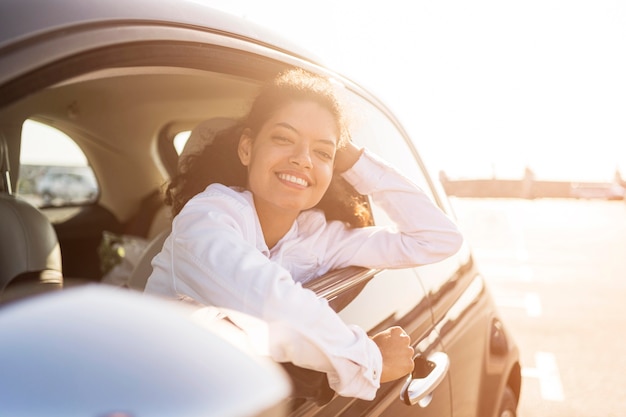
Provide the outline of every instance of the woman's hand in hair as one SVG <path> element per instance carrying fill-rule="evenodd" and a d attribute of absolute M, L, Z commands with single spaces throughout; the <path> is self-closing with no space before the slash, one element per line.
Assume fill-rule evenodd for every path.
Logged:
<path fill-rule="evenodd" d="M 373 336 L 372 339 L 377 345 L 382 355 L 383 364 L 380 382 L 382 383 L 392 381 L 403 377 L 412 372 L 414 365 L 413 359 L 414 351 L 412 347 L 410 338 L 404 330 L 400 327 L 394 326 L 383 331 Z"/>
<path fill-rule="evenodd" d="M 349 141 L 346 145 L 338 150 L 335 156 L 335 165 L 334 167 L 335 171 L 341 173 L 346 171 L 352 167 L 357 161 L 360 157 L 364 150 L 364 148 L 360 148 L 353 143 L 354 142 Z"/>

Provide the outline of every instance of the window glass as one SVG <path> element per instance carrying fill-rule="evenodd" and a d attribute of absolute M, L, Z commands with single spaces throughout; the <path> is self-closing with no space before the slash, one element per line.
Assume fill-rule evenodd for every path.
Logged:
<path fill-rule="evenodd" d="M 173 142 L 175 148 L 178 155 L 180 155 L 182 152 L 190 136 L 191 132 L 192 131 L 182 131 L 175 135 Z"/>
<path fill-rule="evenodd" d="M 460 250 L 456 254 L 437 263 L 418 267 L 416 270 L 422 281 L 430 294 L 436 294 L 443 289 L 450 280 L 456 273 L 460 267 L 468 263 L 471 255 L 469 247 L 465 242 Z"/>
<path fill-rule="evenodd" d="M 73 205 L 91 203 L 98 197 L 98 185 L 94 174 L 84 154 L 71 138 L 56 128 L 31 120 L 26 120 L 22 128 L 22 142 L 21 146 L 19 178 L 16 193 L 37 207 Z"/>
<path fill-rule="evenodd" d="M 423 170 L 417 162 L 412 151 L 405 141 L 404 137 L 391 121 L 374 107 L 363 104 L 359 109 L 359 118 L 355 120 L 353 130 L 354 140 L 364 145 L 391 163 L 415 183 L 435 202 L 443 202 L 448 215 L 454 217 L 445 198 L 434 199 L 434 193 Z M 435 294 L 453 277 L 458 269 L 470 260 L 470 252 L 468 246 L 464 245 L 459 252 L 455 255 L 436 263 L 414 268 L 429 293 Z M 394 225 L 382 209 L 372 202 L 372 212 L 377 225 Z"/>
<path fill-rule="evenodd" d="M 429 326 L 430 318 L 426 294 L 418 277 L 413 269 L 392 269 L 379 272 L 365 287 L 354 300 L 338 313 L 348 324 L 356 324 L 369 332 L 374 333 L 395 324 L 409 313 L 414 314 L 421 318 L 421 324 Z M 353 111 L 348 115 L 351 137 L 357 144 L 364 146 L 396 167 L 421 187 L 427 194 L 431 195 L 429 187 L 413 154 L 405 142 L 401 133 L 386 115 L 366 100 L 354 96 L 349 98 L 349 105 L 345 107 Z M 391 223 L 385 213 L 375 205 L 371 205 L 376 224 L 387 224 Z"/>
<path fill-rule="evenodd" d="M 369 330 L 391 317 L 398 318 L 418 307 L 427 293 L 434 294 L 454 277 L 458 268 L 470 258 L 468 250 L 465 246 L 458 254 L 437 263 L 416 268 L 401 270 L 387 270 L 380 273 L 371 281 L 355 301 L 339 313 L 348 323 L 355 323 Z M 386 115 L 368 102 L 358 97 L 351 97 L 349 107 L 355 110 L 349 118 L 352 138 L 355 142 L 369 149 L 393 165 L 416 184 L 436 203 L 446 199 L 436 198 L 427 175 L 418 162 L 404 135 Z M 393 222 L 379 206 L 370 201 L 375 224 L 385 226 L 394 226 Z"/>
<path fill-rule="evenodd" d="M 431 187 L 411 148 L 407 144 L 403 135 L 386 115 L 362 98 L 354 97 L 348 107 L 358 109 L 349 115 L 350 129 L 353 141 L 364 146 L 390 163 L 420 187 L 431 199 L 435 201 Z M 393 225 L 392 221 L 387 217 L 386 213 L 375 204 L 372 204 L 372 212 L 377 225 Z"/>
<path fill-rule="evenodd" d="M 426 175 L 418 163 L 411 149 L 407 144 L 403 135 L 389 119 L 382 113 L 362 99 L 353 97 L 351 106 L 358 105 L 357 116 L 351 118 L 351 132 L 354 140 L 358 143 L 365 146 L 391 163 L 421 188 L 433 201 L 444 203 L 444 209 L 452 217 L 446 198 L 434 198 L 434 193 L 427 179 Z M 434 264 L 422 266 L 415 269 L 427 291 L 431 293 L 435 293 L 446 284 L 461 266 L 469 261 L 470 255 L 469 248 L 465 244 L 456 255 Z M 372 203 L 372 212 L 377 225 L 393 225 L 393 223 L 384 212 L 376 204 Z"/>
<path fill-rule="evenodd" d="M 432 198 L 432 193 L 427 180 L 422 171 L 412 150 L 407 144 L 403 135 L 386 115 L 365 100 L 354 97 L 348 107 L 354 110 L 348 115 L 350 132 L 354 141 L 360 145 L 369 149 L 390 163 L 410 179 Z"/>
<path fill-rule="evenodd" d="M 338 314 L 346 323 L 357 325 L 372 334 L 394 325 L 397 321 L 410 312 L 419 308 L 427 310 L 426 295 L 416 275 L 409 268 L 400 270 L 386 270 L 378 273 L 365 287 L 351 303 L 341 310 Z"/>

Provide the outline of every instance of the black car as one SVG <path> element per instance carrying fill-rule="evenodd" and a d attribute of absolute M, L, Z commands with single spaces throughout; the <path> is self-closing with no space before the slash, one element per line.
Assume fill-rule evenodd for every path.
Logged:
<path fill-rule="evenodd" d="M 373 95 L 296 46 L 249 21 L 219 12 L 193 0 L 115 0 L 84 2 L 73 0 L 6 0 L 0 3 L 0 133 L 4 151 L 2 205 L 15 203 L 28 212 L 26 233 L 42 233 L 46 238 L 16 242 L 15 218 L 1 217 L 0 297 L 5 300 L 0 317 L 22 304 L 36 311 L 37 302 L 44 303 L 47 296 L 30 297 L 48 289 L 64 292 L 73 287 L 97 283 L 103 287 L 121 286 L 118 293 L 140 291 L 150 271 L 150 261 L 168 229 L 170 218 L 162 200 L 163 185 L 175 173 L 183 143 L 193 129 L 209 120 L 235 119 L 243 115 L 261 83 L 283 70 L 296 66 L 331 78 L 352 109 L 352 139 L 393 163 L 426 191 L 435 203 L 454 217 L 441 186 L 426 170 L 414 142 L 391 111 Z M 415 344 L 415 370 L 409 379 L 383 384 L 373 402 L 335 396 L 285 399 L 292 416 L 397 416 L 514 417 L 522 385 L 518 349 L 498 313 L 483 277 L 475 264 L 467 244 L 457 254 L 437 264 L 402 270 L 368 270 L 356 267 L 333 271 L 309 284 L 320 297 L 326 297 L 346 322 L 359 325 L 372 334 L 393 325 L 403 326 Z M 97 183 L 97 191 L 81 203 L 47 205 L 24 173 L 35 175 L 47 166 L 45 160 L 33 167 L 25 153 L 29 149 L 43 150 L 44 157 L 55 152 L 59 135 L 79 146 Z M 254 387 L 240 374 L 239 401 L 245 402 Z M 59 375 L 54 384 L 67 387 L 67 405 L 72 406 L 72 382 Z M 388 221 L 380 210 L 372 204 L 373 217 L 378 225 Z M 303 376 L 295 369 L 292 379 L 302 378 L 316 389 L 316 376 Z M 33 136 L 26 127 L 35 124 L 50 133 Z M 32 249 L 44 259 L 39 262 L 21 256 Z M 59 256 L 60 261 L 51 263 L 48 255 Z M 90 367 L 81 369 L 88 376 Z"/>

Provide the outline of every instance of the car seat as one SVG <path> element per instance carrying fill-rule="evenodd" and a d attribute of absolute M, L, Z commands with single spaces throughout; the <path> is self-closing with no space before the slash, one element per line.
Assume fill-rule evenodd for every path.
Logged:
<path fill-rule="evenodd" d="M 207 144 L 211 142 L 219 131 L 229 128 L 235 124 L 235 120 L 230 118 L 221 117 L 217 117 L 205 121 L 197 125 L 192 131 L 179 157 L 179 169 L 182 162 L 189 156 L 200 152 Z M 151 261 L 160 251 L 165 241 L 171 230 L 171 221 L 167 226 L 153 238 L 143 252 L 128 280 L 128 286 L 132 289 L 143 291 L 147 281 L 152 271 Z M 157 219 L 163 217 L 159 216 Z"/>
<path fill-rule="evenodd" d="M 2 176 L 0 183 L 0 303 L 11 301 L 28 296 L 62 288 L 63 284 L 62 264 L 60 247 L 54 228 L 46 216 L 35 207 L 26 201 L 13 195 L 10 175 L 8 147 L 4 137 L 0 136 L 0 169 Z"/>

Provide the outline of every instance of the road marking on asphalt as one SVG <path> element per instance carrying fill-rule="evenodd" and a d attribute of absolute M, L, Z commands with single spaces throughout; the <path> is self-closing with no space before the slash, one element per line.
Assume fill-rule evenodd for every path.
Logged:
<path fill-rule="evenodd" d="M 522 376 L 529 378 L 536 378 L 539 380 L 540 388 L 540 392 L 543 399 L 551 401 L 564 401 L 564 393 L 556 360 L 555 355 L 551 353 L 543 352 L 537 352 L 535 355 L 535 368 L 522 368 Z"/>

